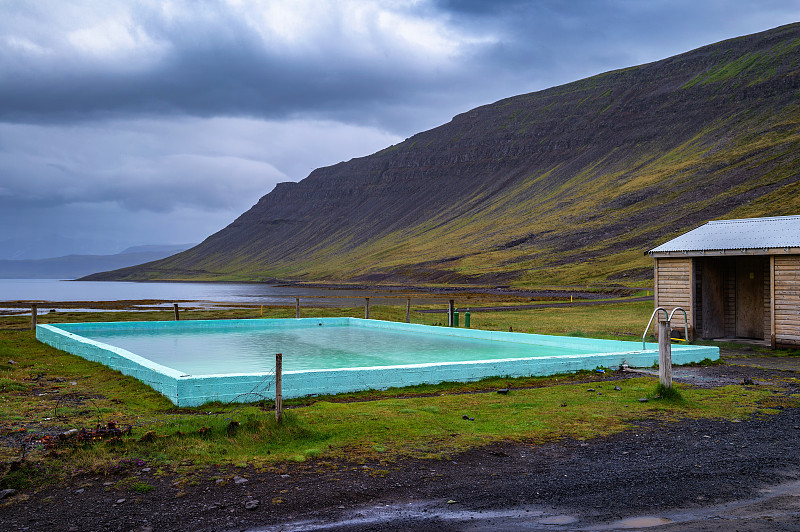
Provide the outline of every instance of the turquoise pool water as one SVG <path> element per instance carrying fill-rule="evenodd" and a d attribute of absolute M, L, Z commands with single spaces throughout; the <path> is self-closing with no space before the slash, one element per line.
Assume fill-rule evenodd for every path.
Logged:
<path fill-rule="evenodd" d="M 585 354 L 585 349 L 567 346 L 551 346 L 445 335 L 428 332 L 391 330 L 336 324 L 332 325 L 320 323 L 317 327 L 263 329 L 226 328 L 185 330 L 143 330 L 127 329 L 84 332 L 82 336 L 139 354 L 156 363 L 193 375 L 266 372 L 274 368 L 276 352 L 283 354 L 283 371 L 295 371 L 404 365 L 412 364 L 475 361 L 483 360 Z"/>
<path fill-rule="evenodd" d="M 285 398 L 338 393 L 452 381 L 468 382 L 494 376 L 520 377 L 590 370 L 600 367 L 615 368 L 625 363 L 633 367 L 649 367 L 658 361 L 657 345 L 631 342 L 441 327 L 349 318 L 306 318 L 296 319 L 202 320 L 151 322 L 80 323 L 36 326 L 38 340 L 60 349 L 103 364 L 146 383 L 179 406 L 197 406 L 211 401 L 249 402 L 273 397 L 275 353 L 283 354 L 282 390 Z M 672 345 L 672 363 L 681 364 L 719 358 L 719 348 L 710 346 Z"/>

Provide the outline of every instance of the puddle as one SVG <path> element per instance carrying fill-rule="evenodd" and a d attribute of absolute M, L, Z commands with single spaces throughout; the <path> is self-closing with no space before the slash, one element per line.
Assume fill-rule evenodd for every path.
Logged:
<path fill-rule="evenodd" d="M 409 531 L 415 528 L 414 523 L 448 522 L 453 523 L 462 523 L 464 531 L 474 528 L 481 530 L 530 530 L 532 523 L 554 518 L 558 521 L 548 526 L 536 527 L 542 529 L 560 530 L 560 526 L 552 526 L 577 522 L 576 517 L 560 515 L 540 518 L 545 515 L 544 511 L 521 508 L 492 511 L 460 510 L 451 507 L 443 508 L 440 501 L 425 501 L 402 504 L 381 505 L 344 512 L 339 520 L 306 520 L 289 522 L 269 527 L 251 529 L 247 532 L 306 532 L 354 528 L 379 525 L 383 523 L 407 522 Z"/>
<path fill-rule="evenodd" d="M 549 517 L 537 520 L 539 524 L 548 525 L 563 525 L 575 523 L 580 520 L 576 517 L 568 515 L 558 515 Z"/>
<path fill-rule="evenodd" d="M 625 519 L 611 524 L 612 528 L 630 529 L 634 529 L 652 527 L 672 523 L 673 521 L 666 518 L 645 516 L 643 517 L 637 517 Z"/>
<path fill-rule="evenodd" d="M 498 531 L 511 532 L 533 530 L 583 530 L 588 531 L 648 529 L 666 525 L 697 524 L 707 520 L 726 520 L 734 529 L 737 521 L 744 523 L 749 519 L 782 519 L 787 518 L 793 522 L 800 517 L 794 502 L 789 504 L 790 508 L 774 509 L 763 507 L 780 498 L 800 496 L 800 481 L 792 481 L 763 490 L 761 497 L 694 509 L 681 509 L 665 512 L 663 516 L 636 516 L 605 523 L 581 523 L 580 517 L 559 513 L 550 506 L 549 511 L 528 507 L 487 511 L 458 509 L 458 503 L 446 504 L 442 501 L 418 501 L 361 507 L 341 512 L 338 518 L 313 520 L 309 519 L 285 522 L 274 526 L 249 529 L 249 532 L 305 532 L 344 529 L 357 529 L 361 527 L 379 527 L 381 523 L 391 523 L 394 529 L 402 522 L 405 529 L 429 528 L 436 523 L 449 524 L 465 531 Z"/>

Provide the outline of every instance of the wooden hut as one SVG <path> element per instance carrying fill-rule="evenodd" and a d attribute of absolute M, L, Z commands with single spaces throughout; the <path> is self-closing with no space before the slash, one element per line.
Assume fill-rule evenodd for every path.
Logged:
<path fill-rule="evenodd" d="M 687 311 L 691 336 L 698 336 L 705 339 L 746 339 L 758 341 L 776 347 L 800 347 L 800 216 L 776 217 L 712 221 L 648 251 L 655 260 L 655 306 L 670 310 L 679 306 Z M 673 328 L 681 329 L 677 323 L 673 323 Z"/>

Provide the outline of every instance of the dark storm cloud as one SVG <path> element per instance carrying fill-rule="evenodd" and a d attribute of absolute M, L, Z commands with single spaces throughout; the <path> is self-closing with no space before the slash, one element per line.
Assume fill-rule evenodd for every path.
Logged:
<path fill-rule="evenodd" d="M 6 19 L 7 46 L 0 56 L 0 68 L 8 74 L 0 78 L 0 118 L 7 121 L 46 122 L 137 114 L 213 116 L 232 115 L 279 119 L 300 115 L 317 117 L 346 116 L 353 122 L 375 122 L 374 117 L 358 117 L 362 109 L 422 98 L 438 86 L 447 86 L 460 77 L 459 52 L 423 57 L 409 51 L 415 44 L 381 35 L 380 11 L 375 6 L 356 29 L 364 31 L 363 39 L 348 32 L 352 30 L 335 21 L 321 24 L 320 33 L 304 34 L 298 43 L 270 33 L 271 27 L 260 32 L 243 13 L 234 16 L 222 3 L 203 2 L 198 14 L 188 3 L 176 21 L 160 12 L 157 4 L 139 5 L 125 13 L 124 23 L 99 20 L 100 27 L 62 27 L 62 36 L 44 38 L 38 33 L 23 40 L 16 37 L 12 20 Z M 48 16 L 43 9 L 29 6 L 15 17 L 24 20 Z M 121 32 L 117 40 L 107 32 Z M 414 13 L 400 13 L 408 18 Z"/>

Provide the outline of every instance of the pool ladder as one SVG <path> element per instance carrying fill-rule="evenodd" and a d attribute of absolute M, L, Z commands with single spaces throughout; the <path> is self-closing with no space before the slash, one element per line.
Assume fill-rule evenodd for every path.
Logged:
<path fill-rule="evenodd" d="M 643 346 L 643 350 L 646 350 L 645 342 L 645 338 L 650 327 L 659 310 L 664 313 L 668 327 L 676 311 L 680 311 L 683 312 L 684 318 L 684 338 L 687 343 L 689 343 L 688 325 L 688 317 L 686 311 L 681 307 L 675 307 L 669 315 L 664 307 L 657 307 L 652 314 L 650 319 L 644 331 L 642 338 Z"/>

